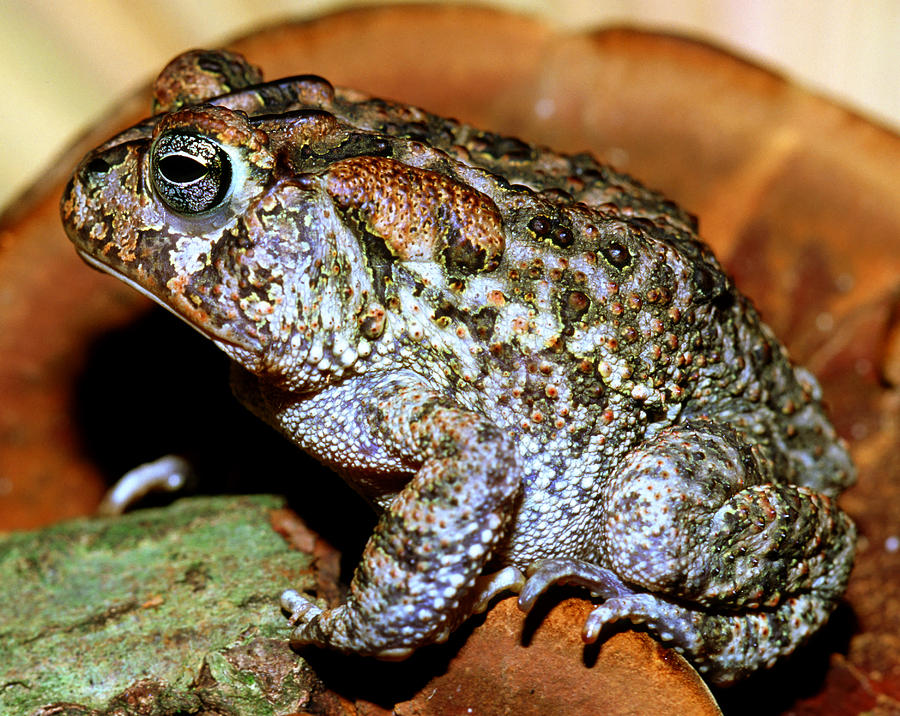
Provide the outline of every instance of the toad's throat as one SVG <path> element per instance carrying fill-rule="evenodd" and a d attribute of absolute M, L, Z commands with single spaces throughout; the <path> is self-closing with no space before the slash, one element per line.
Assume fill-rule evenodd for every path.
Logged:
<path fill-rule="evenodd" d="M 195 317 L 186 316 L 166 301 L 130 277 L 96 258 L 79 247 L 75 247 L 78 255 L 89 265 L 120 280 L 174 315 L 203 335 L 216 341 L 228 353 L 228 348 L 234 348 L 240 351 L 259 355 L 263 348 L 261 342 L 252 336 L 235 330 L 226 324 L 219 326 L 213 326 L 210 321 L 197 321 Z"/>

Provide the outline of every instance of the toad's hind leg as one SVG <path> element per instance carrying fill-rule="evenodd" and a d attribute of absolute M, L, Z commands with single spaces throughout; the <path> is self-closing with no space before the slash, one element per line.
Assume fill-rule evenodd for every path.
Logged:
<path fill-rule="evenodd" d="M 670 637 L 715 681 L 728 681 L 789 651 L 825 621 L 845 587 L 854 555 L 855 527 L 831 499 L 805 487 L 777 482 L 769 463 L 733 429 L 704 419 L 667 428 L 632 452 L 608 483 L 602 505 L 600 536 L 589 562 L 606 567 L 596 574 L 573 559 L 539 567 L 526 584 L 523 597 L 526 604 L 551 582 L 575 582 L 588 586 L 609 600 L 596 610 L 586 626 L 586 638 L 595 638 L 601 624 L 621 617 L 648 623 L 663 636 Z"/>

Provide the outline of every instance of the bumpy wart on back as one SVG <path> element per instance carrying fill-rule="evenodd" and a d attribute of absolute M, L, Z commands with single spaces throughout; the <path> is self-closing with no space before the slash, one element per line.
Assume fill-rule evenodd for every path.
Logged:
<path fill-rule="evenodd" d="M 698 236 L 695 220 L 668 200 L 586 155 L 565 155 L 305 76 L 264 83 L 258 69 L 231 53 L 195 51 L 176 58 L 157 79 L 154 115 L 91 152 L 80 165 L 62 197 L 62 220 L 81 257 L 160 303 L 213 341 L 234 363 L 232 387 L 248 408 L 347 480 L 379 512 L 379 520 L 357 566 L 346 603 L 328 610 L 290 589 L 281 599 L 293 622 L 292 641 L 383 658 L 401 658 L 430 643 L 445 641 L 455 627 L 505 589 L 517 592 L 523 611 L 554 583 L 575 583 L 595 592 L 597 605 L 583 628 L 586 641 L 602 638 L 605 625 L 624 618 L 643 625 L 680 651 L 714 682 L 731 682 L 791 651 L 825 622 L 845 588 L 853 559 L 855 529 L 834 499 L 854 478 L 849 456 L 823 411 L 813 375 L 795 365 Z"/>

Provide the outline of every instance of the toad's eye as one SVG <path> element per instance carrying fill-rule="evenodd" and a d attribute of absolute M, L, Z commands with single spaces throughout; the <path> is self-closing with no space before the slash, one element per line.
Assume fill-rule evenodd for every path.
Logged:
<path fill-rule="evenodd" d="M 156 191 L 165 204 L 180 214 L 198 214 L 214 208 L 221 204 L 231 189 L 232 181 L 232 169 L 230 157 L 218 144 L 207 138 L 198 135 L 173 133 L 164 135 L 158 138 L 152 150 L 151 178 Z"/>

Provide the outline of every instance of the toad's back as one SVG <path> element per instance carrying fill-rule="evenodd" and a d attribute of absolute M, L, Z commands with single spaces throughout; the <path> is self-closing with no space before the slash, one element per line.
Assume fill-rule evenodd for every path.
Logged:
<path fill-rule="evenodd" d="M 364 242 L 367 233 L 387 240 L 389 252 L 367 256 L 380 294 L 398 303 L 405 314 L 420 317 L 421 340 L 408 362 L 425 374 L 442 374 L 459 398 L 532 440 L 535 454 L 545 452 L 547 439 L 566 446 L 567 459 L 580 458 L 602 439 L 616 444 L 605 453 L 619 455 L 650 432 L 672 423 L 704 415 L 728 421 L 779 463 L 779 478 L 835 493 L 851 480 L 852 466 L 819 406 L 820 393 L 813 377 L 791 365 L 783 349 L 696 234 L 696 221 L 669 200 L 585 155 L 567 156 L 406 107 L 339 89 L 327 109 L 343 123 L 375 133 L 382 143 L 377 147 L 347 140 L 330 153 L 318 154 L 331 193 Z M 435 247 L 435 235 L 443 235 L 445 247 Z M 409 260 L 393 271 L 398 256 Z M 357 156 L 362 151 L 385 156 Z"/>

